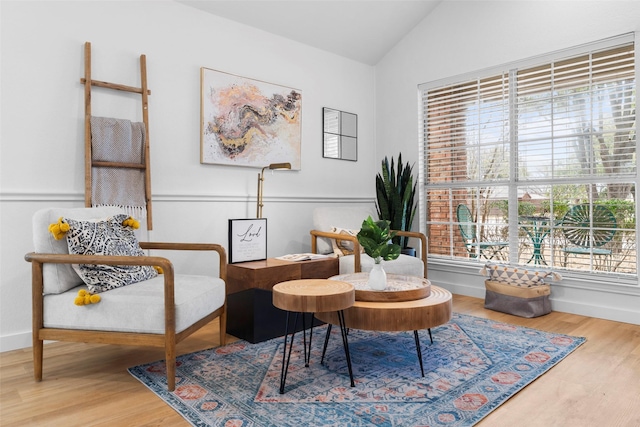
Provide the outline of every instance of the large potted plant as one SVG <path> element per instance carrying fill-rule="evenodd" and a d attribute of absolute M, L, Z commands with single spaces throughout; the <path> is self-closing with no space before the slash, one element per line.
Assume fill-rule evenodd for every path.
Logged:
<path fill-rule="evenodd" d="M 376 207 L 379 219 L 389 221 L 392 230 L 410 231 L 416 210 L 415 195 L 417 182 L 413 179 L 413 165 L 403 164 L 400 152 L 398 159 L 396 172 L 393 158 L 389 161 L 386 155 L 382 163 L 382 171 L 376 175 Z M 392 241 L 402 247 L 402 253 L 415 255 L 415 250 L 408 247 L 408 236 L 395 236 Z"/>
<path fill-rule="evenodd" d="M 374 266 L 369 276 L 369 288 L 376 290 L 383 290 L 386 286 L 386 274 L 381 263 L 382 260 L 388 261 L 397 259 L 399 257 L 401 250 L 400 246 L 391 242 L 396 233 L 395 231 L 391 231 L 389 221 L 385 220 L 374 221 L 370 215 L 362 224 L 361 229 L 357 235 L 358 241 L 367 255 L 374 259 Z"/>

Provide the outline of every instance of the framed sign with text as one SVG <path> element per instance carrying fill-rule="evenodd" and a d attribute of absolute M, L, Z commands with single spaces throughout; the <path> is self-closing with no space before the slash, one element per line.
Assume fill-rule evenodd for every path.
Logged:
<path fill-rule="evenodd" d="M 263 260 L 267 258 L 267 218 L 258 218 L 256 219 L 229 219 L 229 263 L 236 263 L 250 261 Z"/>

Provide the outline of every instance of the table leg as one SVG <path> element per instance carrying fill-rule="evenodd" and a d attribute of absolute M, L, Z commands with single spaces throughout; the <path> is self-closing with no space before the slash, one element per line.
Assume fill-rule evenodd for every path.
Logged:
<path fill-rule="evenodd" d="M 418 331 L 414 329 L 414 339 L 415 341 L 417 354 L 421 370 L 422 377 L 424 377 L 424 372 L 422 355 Z M 348 350 L 348 342 L 346 339 L 346 331 L 343 335 L 343 344 L 345 345 L 345 349 L 348 366 L 352 383 L 353 387 L 353 378 L 352 374 L 350 356 Z M 330 335 L 331 331 L 332 324 L 328 324 L 327 330 L 324 342 L 323 350 L 321 360 L 321 364 L 323 364 Z M 429 327 L 428 331 L 430 338 L 431 343 L 433 343 L 433 339 L 431 330 Z M 341 320 L 341 332 L 344 319 L 339 316 L 339 320 Z"/>
<path fill-rule="evenodd" d="M 304 349 L 305 363 L 305 367 L 309 367 L 310 357 L 311 353 L 312 337 L 313 331 L 314 313 L 311 313 L 311 318 L 310 331 L 308 347 L 307 348 L 306 335 L 305 313 L 302 313 L 303 325 L 303 341 Z"/>
<path fill-rule="evenodd" d="M 327 329 L 324 342 L 323 350 L 321 360 L 321 365 L 323 364 L 326 352 L 327 347 L 332 328 L 332 324 L 330 322 L 327 327 Z"/>
<path fill-rule="evenodd" d="M 351 383 L 351 387 L 355 387 L 354 379 L 353 378 L 352 367 L 349 348 L 348 345 L 348 333 L 345 322 L 344 317 L 344 313 L 342 310 L 337 312 L 339 322 L 340 326 L 344 349 Z M 323 364 L 329 339 L 331 332 L 332 325 L 330 322 L 327 327 L 323 348 L 321 360 L 321 364 Z"/>
<path fill-rule="evenodd" d="M 283 359 L 281 373 L 280 386 L 279 393 L 284 394 L 285 383 L 288 370 L 293 343 L 297 326 L 298 317 L 298 313 L 295 314 L 294 324 L 293 328 L 293 332 L 291 337 L 291 341 L 289 345 L 289 351 L 287 356 L 288 329 L 290 312 L 287 311 L 286 316 L 286 320 L 284 340 Z"/>
<path fill-rule="evenodd" d="M 414 330 L 414 337 L 416 346 L 417 354 L 420 366 L 422 377 L 424 377 L 424 371 L 423 364 L 422 355 L 419 337 L 418 332 L 417 330 Z M 429 332 L 430 334 L 430 329 Z"/>
<path fill-rule="evenodd" d="M 524 227 L 532 242 L 533 252 L 530 258 L 527 262 L 527 265 L 533 261 L 534 265 L 547 265 L 542 249 L 546 237 L 550 232 L 550 227 L 544 223 L 539 223 L 535 222 L 531 227 Z"/>
<path fill-rule="evenodd" d="M 338 310 L 338 317 L 340 325 L 343 342 L 344 349 L 351 383 L 351 387 L 355 387 L 353 376 L 352 367 L 349 348 L 348 343 L 348 339 L 343 310 Z"/>
<path fill-rule="evenodd" d="M 547 265 L 547 264 L 542 253 L 542 241 L 537 239 L 533 241 L 533 253 L 529 260 L 526 262 L 529 263 L 534 262 L 534 265 Z"/>

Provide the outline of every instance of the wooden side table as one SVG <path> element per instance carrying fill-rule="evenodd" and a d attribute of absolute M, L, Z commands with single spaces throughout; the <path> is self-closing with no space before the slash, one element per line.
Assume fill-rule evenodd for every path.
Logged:
<path fill-rule="evenodd" d="M 231 264 L 227 265 L 227 332 L 231 335 L 253 343 L 261 342 L 284 335 L 285 312 L 274 307 L 272 303 L 272 287 L 279 282 L 301 279 L 324 279 L 339 274 L 339 262 L 337 258 L 329 258 L 295 262 L 271 258 L 264 260 Z"/>
<path fill-rule="evenodd" d="M 352 388 L 355 386 L 353 376 L 346 329 L 344 319 L 344 310 L 352 306 L 355 301 L 355 287 L 349 283 L 334 280 L 312 279 L 303 279 L 284 282 L 277 284 L 273 287 L 273 305 L 286 311 L 283 357 L 280 384 L 280 394 L 283 394 L 295 335 L 298 316 L 302 312 L 303 320 L 303 339 L 305 362 L 305 366 L 309 367 L 313 329 L 313 318 L 315 312 L 335 312 L 341 329 L 344 349 Z M 295 313 L 294 329 L 291 335 L 291 340 L 287 354 L 289 319 L 289 313 Z M 311 313 L 311 323 L 308 346 L 306 338 L 306 330 L 304 318 L 305 313 Z"/>

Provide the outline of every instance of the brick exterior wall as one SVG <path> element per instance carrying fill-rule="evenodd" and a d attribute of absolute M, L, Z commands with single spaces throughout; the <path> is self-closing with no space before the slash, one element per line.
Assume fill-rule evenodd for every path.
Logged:
<path fill-rule="evenodd" d="M 456 214 L 457 204 L 466 202 L 466 195 L 464 190 L 453 190 L 452 196 L 453 202 L 450 206 L 450 189 L 430 189 L 427 193 L 427 222 L 436 222 L 440 224 L 428 224 L 427 229 L 427 236 L 429 240 L 429 253 L 439 255 L 450 256 L 450 239 L 453 234 L 453 242 L 454 256 L 466 256 L 467 252 L 458 227 L 454 225 L 455 229 L 451 230 L 449 223 L 457 221 Z M 427 129 L 429 145 L 438 147 L 437 151 L 433 150 L 429 151 L 427 170 L 427 184 L 451 182 L 462 179 L 467 179 L 465 166 L 467 161 L 466 150 L 455 150 L 455 144 L 459 144 L 451 135 L 455 129 L 451 126 L 446 124 L 436 124 L 438 115 L 448 115 L 449 111 L 439 104 L 440 113 L 429 113 L 429 124 Z"/>

